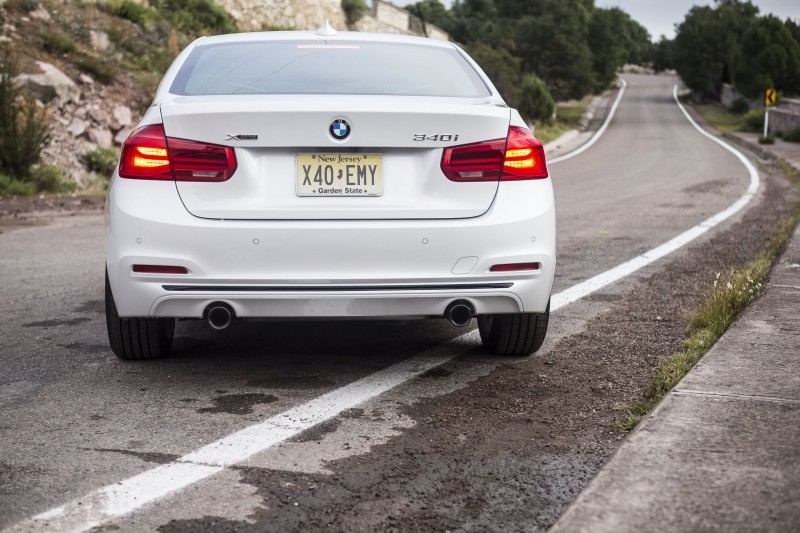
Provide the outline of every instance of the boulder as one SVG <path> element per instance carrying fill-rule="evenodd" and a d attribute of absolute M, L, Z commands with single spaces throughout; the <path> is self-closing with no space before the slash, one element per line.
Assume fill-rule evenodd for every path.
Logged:
<path fill-rule="evenodd" d="M 88 132 L 88 136 L 91 142 L 101 147 L 105 148 L 109 148 L 113 146 L 113 141 L 111 132 L 109 130 L 102 128 L 91 128 Z"/>
<path fill-rule="evenodd" d="M 76 83 L 60 70 L 51 64 L 37 60 L 38 67 L 44 72 L 37 74 L 21 74 L 14 80 L 17 85 L 25 88 L 38 99 L 46 103 L 58 98 L 59 105 L 62 105 L 68 102 L 77 102 L 80 100 L 81 92 Z"/>
<path fill-rule="evenodd" d="M 93 104 L 88 110 L 88 116 L 97 124 L 101 126 L 106 126 L 109 122 L 108 114 L 98 106 Z"/>
<path fill-rule="evenodd" d="M 74 137 L 78 137 L 82 135 L 86 132 L 88 126 L 87 122 L 78 118 L 74 118 L 67 127 L 67 131 Z"/>
<path fill-rule="evenodd" d="M 109 38 L 107 33 L 103 31 L 95 30 L 90 30 L 90 41 L 91 45 L 95 50 L 101 52 L 105 52 L 109 50 L 110 44 Z"/>
<path fill-rule="evenodd" d="M 43 21 L 48 22 L 52 20 L 50 13 L 43 7 L 40 4 L 39 7 L 29 13 L 29 17 Z"/>
<path fill-rule="evenodd" d="M 115 135 L 114 139 L 114 143 L 121 146 L 130 135 L 134 129 L 127 127 L 123 128 Z"/>
<path fill-rule="evenodd" d="M 132 114 L 130 108 L 124 105 L 116 105 L 112 111 L 112 115 L 117 126 L 119 126 L 114 129 L 119 129 L 123 127 L 129 126 L 132 122 Z"/>

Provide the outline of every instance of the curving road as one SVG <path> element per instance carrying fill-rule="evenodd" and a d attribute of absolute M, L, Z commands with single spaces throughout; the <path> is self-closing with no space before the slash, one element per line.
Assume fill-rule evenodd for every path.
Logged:
<path fill-rule="evenodd" d="M 466 334 L 442 321 L 398 322 L 239 323 L 220 333 L 194 321 L 178 323 L 175 356 L 165 361 L 129 364 L 115 359 L 107 347 L 102 301 L 103 221 L 99 216 L 75 216 L 44 227 L 26 228 L 0 234 L 0 281 L 9 316 L 0 325 L 0 529 L 86 528 L 96 524 L 137 530 L 250 529 L 256 530 L 337 529 L 491 527 L 494 512 L 514 517 L 523 503 L 472 513 L 470 479 L 457 480 L 467 487 L 456 505 L 446 487 L 460 475 L 441 458 L 459 456 L 474 433 L 491 442 L 491 424 L 465 415 L 433 426 L 421 407 L 447 401 L 458 391 L 484 401 L 474 412 L 491 413 L 493 394 L 482 387 L 501 372 L 560 358 L 556 342 L 570 339 L 639 284 L 644 277 L 665 272 L 666 258 L 553 314 L 552 329 L 542 353 L 529 360 L 500 360 L 482 354 L 474 332 Z M 610 126 L 596 144 L 579 156 L 552 166 L 558 211 L 559 264 L 554 291 L 559 292 L 660 245 L 728 207 L 745 193 L 751 178 L 739 160 L 694 130 L 672 99 L 673 77 L 628 75 L 628 86 Z M 540 510 L 543 519 L 519 517 L 519 529 L 537 529 L 557 515 L 575 494 L 559 488 L 576 458 L 550 448 L 531 461 L 551 466 L 525 475 L 530 465 L 503 459 L 502 450 L 470 469 L 495 468 L 518 478 L 530 475 L 533 491 L 568 494 Z M 296 419 L 313 419 L 326 405 L 341 405 L 333 415 L 273 446 L 267 442 L 277 430 L 257 432 L 251 454 L 238 451 L 249 444 L 245 437 L 222 442 L 224 453 L 195 460 L 181 459 L 199 449 L 326 395 L 331 395 L 309 412 L 292 411 Z M 461 510 L 441 522 L 392 522 L 408 514 L 452 507 Z M 422 458 L 404 442 L 420 442 L 437 431 L 435 460 Z M 392 478 L 418 480 L 427 487 L 410 494 Z M 414 454 L 414 475 L 395 458 Z M 33 523 L 30 518 L 66 504 L 66 509 Z M 732 219 L 698 239 L 699 244 L 731 225 Z M 382 370 L 380 383 L 398 382 L 390 389 L 368 379 Z M 355 382 L 365 384 L 338 396 L 339 389 Z M 125 498 L 115 500 L 113 487 L 125 487 Z"/>

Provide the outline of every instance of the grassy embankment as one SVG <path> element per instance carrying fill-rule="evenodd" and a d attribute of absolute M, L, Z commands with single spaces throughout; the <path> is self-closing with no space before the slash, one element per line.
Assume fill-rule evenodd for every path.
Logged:
<path fill-rule="evenodd" d="M 578 129 L 578 122 L 586 110 L 591 97 L 577 102 L 572 102 L 557 104 L 556 109 L 556 118 L 549 123 L 537 123 L 535 129 L 535 136 L 544 144 L 553 141 L 571 129 Z"/>
<path fill-rule="evenodd" d="M 776 229 L 765 247 L 756 258 L 741 268 L 733 268 L 717 274 L 712 290 L 704 295 L 702 304 L 691 312 L 687 338 L 683 341 L 683 350 L 669 358 L 658 367 L 655 379 L 641 400 L 626 406 L 626 418 L 619 424 L 626 430 L 632 430 L 691 369 L 722 335 L 740 312 L 751 302 L 759 296 L 763 282 L 775 261 L 800 221 L 800 194 L 796 199 L 792 214 Z M 741 131 L 742 116 L 732 114 L 719 105 L 694 106 L 706 120 L 722 131 Z M 787 179 L 800 186 L 800 172 L 783 160 L 777 162 Z"/>

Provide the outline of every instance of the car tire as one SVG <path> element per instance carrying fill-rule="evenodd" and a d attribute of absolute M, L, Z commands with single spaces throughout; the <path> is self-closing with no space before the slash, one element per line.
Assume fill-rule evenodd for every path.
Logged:
<path fill-rule="evenodd" d="M 497 355 L 526 356 L 536 352 L 543 344 L 546 335 L 549 319 L 550 303 L 549 300 L 544 313 L 529 313 L 486 315 L 478 317 L 479 332 L 483 344 L 486 349 Z"/>
<path fill-rule="evenodd" d="M 174 334 L 175 318 L 119 318 L 106 271 L 105 278 L 105 308 L 108 337 L 112 350 L 117 357 L 124 360 L 135 360 L 156 359 L 165 357 L 170 353 Z"/>

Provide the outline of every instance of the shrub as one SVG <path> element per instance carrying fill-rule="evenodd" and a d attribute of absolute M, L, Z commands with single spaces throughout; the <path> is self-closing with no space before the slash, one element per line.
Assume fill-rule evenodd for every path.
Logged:
<path fill-rule="evenodd" d="M 763 131 L 764 123 L 764 116 L 765 112 L 764 109 L 756 109 L 748 112 L 744 115 L 739 123 L 738 129 L 739 131 L 754 132 L 759 132 Z"/>
<path fill-rule="evenodd" d="M 734 100 L 729 109 L 733 113 L 737 114 L 742 115 L 748 112 L 750 108 L 747 100 L 743 98 L 739 97 Z"/>
<path fill-rule="evenodd" d="M 81 55 L 73 61 L 76 67 L 95 78 L 98 81 L 106 85 L 113 83 L 116 77 L 116 70 L 114 66 L 89 55 Z"/>
<path fill-rule="evenodd" d="M 346 23 L 350 25 L 354 24 L 364 16 L 368 10 L 368 7 L 364 0 L 342 0 L 341 5 L 346 17 Z"/>
<path fill-rule="evenodd" d="M 518 110 L 523 117 L 530 120 L 551 121 L 555 106 L 553 99 L 548 90 L 543 80 L 530 73 L 523 76 L 518 101 Z"/>
<path fill-rule="evenodd" d="M 45 111 L 39 108 L 33 96 L 27 94 L 22 97 L 20 88 L 14 86 L 13 80 L 19 73 L 16 60 L 8 49 L 3 49 L 0 53 L 0 170 L 17 178 L 28 178 L 31 166 L 40 160 L 41 152 L 50 139 L 49 128 Z"/>
<path fill-rule="evenodd" d="M 40 33 L 40 36 L 42 40 L 42 48 L 50 54 L 67 54 L 76 51 L 76 46 L 73 40 L 66 34 L 58 30 L 47 30 Z"/>
<path fill-rule="evenodd" d="M 30 180 L 39 192 L 52 192 L 56 193 L 67 192 L 71 192 L 75 190 L 76 184 L 64 176 L 60 169 L 51 165 L 43 165 L 34 165 L 31 169 L 31 173 Z"/>
<path fill-rule="evenodd" d="M 107 2 L 103 4 L 98 4 L 105 10 L 112 14 L 130 21 L 141 26 L 145 26 L 158 17 L 157 12 L 153 9 L 144 5 L 139 4 L 131 0 L 122 0 L 118 1 Z"/>
<path fill-rule="evenodd" d="M 119 154 L 115 149 L 98 147 L 96 149 L 86 153 L 84 157 L 87 169 L 102 175 L 108 177 L 114 172 L 119 158 Z"/>
<path fill-rule="evenodd" d="M 0 173 L 0 195 L 9 196 L 7 195 L 20 196 L 30 196 L 36 193 L 36 188 L 34 184 L 28 181 L 16 180 Z"/>
<path fill-rule="evenodd" d="M 9 0 L 5 3 L 5 7 L 9 10 L 23 13 L 27 13 L 31 12 L 35 10 L 39 7 L 39 2 L 36 0 Z"/>
<path fill-rule="evenodd" d="M 223 9 L 211 0 L 151 0 L 151 5 L 155 8 L 179 30 L 191 35 L 232 33 L 238 31 L 231 16 Z"/>
<path fill-rule="evenodd" d="M 789 142 L 800 143 L 800 128 L 795 128 L 783 134 L 783 140 Z"/>
<path fill-rule="evenodd" d="M 775 143 L 775 137 L 771 135 L 766 135 L 768 136 L 759 136 L 758 140 L 759 144 L 770 144 L 770 145 Z"/>

